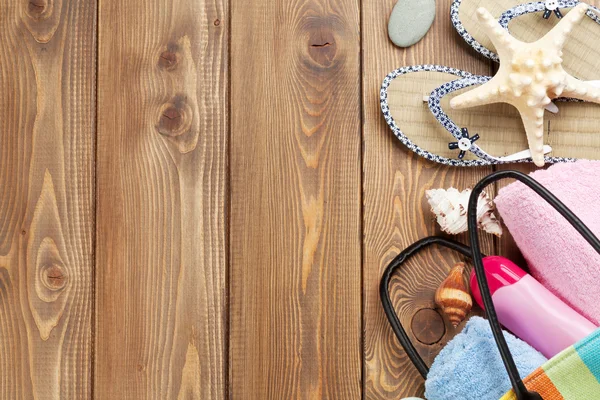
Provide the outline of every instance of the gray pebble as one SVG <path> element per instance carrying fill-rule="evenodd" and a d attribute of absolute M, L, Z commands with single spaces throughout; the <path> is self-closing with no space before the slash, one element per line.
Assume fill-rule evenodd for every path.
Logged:
<path fill-rule="evenodd" d="M 435 0 L 398 0 L 391 13 L 388 25 L 388 33 L 389 37 L 393 43 L 400 47 L 409 47 L 421 40 L 429 30 L 434 20 L 436 11 L 435 4 Z"/>

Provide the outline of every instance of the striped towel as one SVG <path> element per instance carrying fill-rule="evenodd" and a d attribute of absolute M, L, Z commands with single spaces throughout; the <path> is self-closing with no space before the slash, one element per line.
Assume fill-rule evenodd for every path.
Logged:
<path fill-rule="evenodd" d="M 600 399 L 600 328 L 589 336 L 576 344 L 564 350 L 530 374 L 524 381 L 527 388 L 540 394 L 544 400 L 589 400 Z M 512 390 L 503 396 L 500 400 L 516 400 L 515 396 Z"/>

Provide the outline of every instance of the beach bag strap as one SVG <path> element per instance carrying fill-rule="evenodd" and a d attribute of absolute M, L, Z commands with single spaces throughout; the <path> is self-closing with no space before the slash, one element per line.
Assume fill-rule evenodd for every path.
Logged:
<path fill-rule="evenodd" d="M 389 292 L 389 284 L 394 273 L 410 258 L 424 248 L 434 245 L 445 247 L 455 251 L 469 258 L 472 258 L 472 253 L 469 247 L 456 241 L 439 236 L 432 236 L 420 240 L 414 243 L 399 254 L 390 262 L 384 272 L 380 282 L 380 297 L 384 311 L 395 335 L 406 352 L 408 357 L 424 379 L 426 379 L 429 372 L 429 368 L 421 357 L 409 338 L 396 313 L 392 304 Z"/>
<path fill-rule="evenodd" d="M 409 358 L 423 377 L 427 377 L 429 369 L 410 340 L 397 315 L 392 305 L 389 293 L 389 284 L 393 273 L 411 257 L 423 248 L 435 245 L 446 247 L 472 259 L 489 323 L 506 369 L 515 395 L 518 400 L 542 400 L 541 396 L 535 392 L 527 390 L 519 374 L 501 329 L 493 303 L 484 271 L 483 261 L 477 229 L 477 203 L 479 196 L 487 186 L 503 179 L 516 179 L 530 188 L 557 210 L 586 240 L 600 255 L 600 241 L 581 220 L 548 190 L 532 178 L 527 175 L 517 171 L 498 171 L 481 180 L 473 189 L 470 198 L 468 209 L 468 217 L 469 237 L 471 248 L 455 241 L 446 238 L 435 236 L 422 239 L 410 246 L 393 259 L 384 272 L 380 284 L 380 295 L 384 311 L 398 340 L 405 350 Z"/>

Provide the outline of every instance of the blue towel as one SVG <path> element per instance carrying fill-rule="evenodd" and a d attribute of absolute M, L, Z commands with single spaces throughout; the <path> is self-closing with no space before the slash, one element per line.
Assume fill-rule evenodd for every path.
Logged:
<path fill-rule="evenodd" d="M 498 400 L 512 387 L 502 361 L 491 330 L 488 321 L 479 317 L 472 317 L 467 323 L 464 329 L 443 348 L 434 361 L 430 369 L 425 385 L 426 390 L 425 395 L 428 400 Z M 520 374 L 524 378 L 548 360 L 540 353 L 524 342 L 509 333 L 503 332 Z"/>

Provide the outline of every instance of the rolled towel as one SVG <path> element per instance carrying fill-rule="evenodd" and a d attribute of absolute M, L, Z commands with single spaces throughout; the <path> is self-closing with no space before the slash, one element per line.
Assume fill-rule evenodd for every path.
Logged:
<path fill-rule="evenodd" d="M 464 329 L 445 346 L 434 360 L 425 383 L 425 397 L 429 400 L 496 400 L 503 396 L 511 387 L 510 381 L 504 366 L 487 320 L 479 317 L 472 317 L 466 324 Z M 509 333 L 503 332 L 521 377 L 525 377 L 548 360 L 543 355 L 524 342 Z"/>
<path fill-rule="evenodd" d="M 503 220 L 528 263 L 531 274 L 546 287 L 577 311 L 596 324 L 600 324 L 600 265 L 600 257 L 572 226 L 555 210 L 535 193 L 520 182 L 515 182 L 500 190 L 494 201 Z M 552 192 L 586 224 L 596 236 L 600 236 L 600 161 L 579 161 L 575 163 L 556 164 L 548 169 L 535 172 L 530 175 Z"/>

